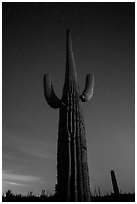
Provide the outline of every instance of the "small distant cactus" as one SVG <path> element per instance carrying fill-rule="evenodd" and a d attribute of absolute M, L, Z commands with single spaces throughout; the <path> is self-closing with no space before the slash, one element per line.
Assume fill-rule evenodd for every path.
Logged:
<path fill-rule="evenodd" d="M 114 170 L 111 170 L 111 178 L 114 192 L 115 195 L 119 195 L 119 190 L 116 178 Z"/>
<path fill-rule="evenodd" d="M 94 80 L 93 75 L 89 74 L 87 75 L 86 80 L 85 88 L 82 94 L 80 94 L 79 87 L 77 81 L 77 75 L 74 58 L 73 54 L 72 47 L 71 35 L 69 30 L 67 30 L 66 56 L 66 65 L 65 82 L 64 84 L 62 98 L 60 99 L 55 95 L 49 74 L 44 75 L 44 93 L 48 104 L 53 108 L 59 108 L 59 125 L 58 138 L 57 161 L 57 182 L 56 191 L 60 198 L 62 197 L 62 201 L 90 201 L 90 194 L 89 177 L 87 161 L 87 152 L 85 131 L 84 118 L 82 110 L 82 102 L 89 101 L 93 94 Z"/>

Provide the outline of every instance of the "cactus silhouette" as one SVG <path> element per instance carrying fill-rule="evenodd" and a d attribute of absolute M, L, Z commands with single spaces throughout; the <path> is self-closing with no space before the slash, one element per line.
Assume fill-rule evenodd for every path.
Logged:
<path fill-rule="evenodd" d="M 114 170 L 111 170 L 111 178 L 114 192 L 115 195 L 119 195 L 119 190 L 116 178 Z"/>
<path fill-rule="evenodd" d="M 44 93 L 48 104 L 53 108 L 59 108 L 58 146 L 57 149 L 57 182 L 56 191 L 60 198 L 61 196 L 63 201 L 90 201 L 90 192 L 89 177 L 87 159 L 87 150 L 85 132 L 85 127 L 83 114 L 82 109 L 82 102 L 86 102 L 91 98 L 93 94 L 94 80 L 93 75 L 88 74 L 86 78 L 85 89 L 81 95 L 77 81 L 77 75 L 74 57 L 73 55 L 71 35 L 69 28 L 66 32 L 67 39 L 66 42 L 66 65 L 65 80 L 63 90 L 62 98 L 60 99 L 57 97 L 54 91 L 49 74 L 44 74 Z"/>

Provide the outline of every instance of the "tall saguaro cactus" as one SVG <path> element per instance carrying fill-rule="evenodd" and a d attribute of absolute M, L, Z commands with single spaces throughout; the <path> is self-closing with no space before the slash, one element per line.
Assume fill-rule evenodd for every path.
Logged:
<path fill-rule="evenodd" d="M 111 178 L 114 192 L 115 195 L 119 195 L 119 190 L 116 178 L 114 170 L 111 170 Z"/>
<path fill-rule="evenodd" d="M 82 102 L 86 102 L 92 97 L 93 93 L 94 80 L 93 75 L 88 74 L 86 78 L 85 88 L 82 94 L 80 94 L 79 87 L 77 81 L 77 75 L 74 57 L 73 54 L 71 37 L 70 30 L 67 30 L 66 51 L 66 67 L 65 80 L 63 90 L 62 98 L 60 100 L 54 92 L 50 77 L 48 74 L 44 75 L 44 91 L 47 102 L 52 108 L 59 108 L 58 146 L 57 151 L 57 193 L 60 198 L 62 198 L 62 201 L 90 201 L 90 194 L 89 177 L 87 159 L 87 150 L 85 132 L 85 127 L 83 114 L 82 109 Z"/>

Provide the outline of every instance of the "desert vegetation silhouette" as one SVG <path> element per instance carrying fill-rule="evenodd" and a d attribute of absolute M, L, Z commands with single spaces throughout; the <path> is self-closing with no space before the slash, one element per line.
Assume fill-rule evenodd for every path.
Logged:
<path fill-rule="evenodd" d="M 56 193 L 53 195 L 45 192 L 47 191 L 43 190 L 42 191 L 40 194 L 36 194 L 32 192 L 28 192 L 28 194 L 27 195 L 23 195 L 18 193 L 14 194 L 11 190 L 7 190 L 2 196 L 2 202 L 60 202 L 60 200 Z M 116 195 L 113 193 L 108 193 L 105 195 L 100 195 L 100 192 L 96 190 L 95 190 L 93 195 L 90 195 L 90 201 L 93 202 L 135 202 L 135 193 L 127 193 L 129 194 L 123 193 L 118 194 L 120 195 Z"/>

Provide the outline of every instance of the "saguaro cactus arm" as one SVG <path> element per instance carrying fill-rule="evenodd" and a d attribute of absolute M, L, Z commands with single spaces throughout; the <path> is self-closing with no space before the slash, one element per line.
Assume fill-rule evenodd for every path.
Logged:
<path fill-rule="evenodd" d="M 91 98 L 93 94 L 94 84 L 94 76 L 92 74 L 88 74 L 86 77 L 86 79 L 85 88 L 83 92 L 80 96 L 81 101 L 84 102 L 89 101 Z"/>
<path fill-rule="evenodd" d="M 49 74 L 45 74 L 43 78 L 44 88 L 44 93 L 47 103 L 53 108 L 59 108 L 61 101 L 56 95 L 53 89 L 53 88 L 50 76 Z"/>

